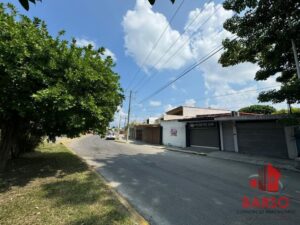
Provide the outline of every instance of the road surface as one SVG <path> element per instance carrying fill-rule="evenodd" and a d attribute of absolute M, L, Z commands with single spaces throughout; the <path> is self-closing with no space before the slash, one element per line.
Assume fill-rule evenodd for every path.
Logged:
<path fill-rule="evenodd" d="M 89 164 L 94 165 L 97 171 L 101 174 L 152 224 L 157 225 L 268 225 L 300 225 L 300 173 L 286 171 L 282 171 L 282 181 L 285 187 L 282 193 L 273 195 L 249 187 L 249 176 L 257 173 L 259 166 L 225 160 L 168 151 L 144 145 L 123 144 L 100 139 L 99 136 L 89 135 L 73 141 L 70 145 L 78 155 L 87 160 Z M 242 204 L 242 199 L 246 195 L 251 201 L 255 197 L 261 199 L 265 196 L 272 197 L 287 196 L 289 200 L 289 206 L 285 209 L 243 209 Z"/>

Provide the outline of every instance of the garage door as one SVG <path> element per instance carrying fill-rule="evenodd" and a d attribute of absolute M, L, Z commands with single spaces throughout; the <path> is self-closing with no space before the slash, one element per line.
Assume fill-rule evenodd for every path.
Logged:
<path fill-rule="evenodd" d="M 142 141 L 143 135 L 142 129 L 137 129 L 136 132 L 136 140 L 138 140 Z"/>
<path fill-rule="evenodd" d="M 219 148 L 219 135 L 218 128 L 216 125 L 213 127 L 208 127 L 194 128 L 190 128 L 190 145 L 193 146 L 211 147 L 215 148 Z"/>
<path fill-rule="evenodd" d="M 282 158 L 288 158 L 287 148 L 286 144 L 284 131 L 283 127 L 279 124 L 275 122 L 237 122 L 237 128 L 238 144 L 239 152 L 252 154 L 259 155 L 272 156 Z"/>
<path fill-rule="evenodd" d="M 143 130 L 144 134 L 143 132 L 143 141 L 147 143 L 154 144 L 158 145 L 161 144 L 161 128 L 159 127 L 148 127 Z"/>
<path fill-rule="evenodd" d="M 231 122 L 222 122 L 223 136 L 223 143 L 224 151 L 230 151 L 234 152 L 235 151 L 234 147 L 233 130 L 233 123 Z"/>

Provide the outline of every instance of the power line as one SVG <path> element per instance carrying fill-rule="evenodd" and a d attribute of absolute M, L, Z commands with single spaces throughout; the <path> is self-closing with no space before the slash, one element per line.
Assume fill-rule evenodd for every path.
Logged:
<path fill-rule="evenodd" d="M 154 65 L 151 70 L 153 70 L 161 61 L 169 52 L 175 45 L 180 39 L 183 35 L 184 34 L 188 31 L 188 29 L 198 18 L 201 14 L 201 10 L 196 17 L 195 15 L 195 18 L 185 27 L 184 32 L 180 34 L 177 38 L 168 48 L 164 53 L 157 61 Z M 145 77 L 145 76 L 132 88 L 135 89 L 144 81 Z M 208 0 L 210 1 L 212 0 Z"/>
<path fill-rule="evenodd" d="M 222 97 L 226 97 L 229 96 L 242 94 L 250 92 L 257 92 L 257 91 L 269 89 L 274 88 L 280 87 L 280 85 L 275 85 L 277 86 L 272 86 L 260 88 L 247 90 L 240 91 L 233 93 L 226 94 L 222 95 L 217 95 L 211 96 L 195 99 L 196 101 L 210 99 Z"/>
<path fill-rule="evenodd" d="M 222 95 L 219 95 L 209 96 L 201 98 L 197 98 L 195 99 L 196 101 L 209 99 L 220 98 L 230 96 L 243 94 L 251 92 L 257 92 L 262 90 L 266 90 L 274 88 L 277 88 L 281 86 L 279 85 L 275 85 L 273 86 L 265 87 L 253 89 L 240 91 L 233 93 L 226 94 Z M 180 105 L 184 105 L 184 101 L 179 101 L 181 102 L 173 102 L 170 104 L 176 104 L 176 103 Z M 148 111 L 144 113 L 158 112 L 155 110 L 150 110 L 152 111 L 146 110 Z M 180 104 L 181 103 L 183 104 Z M 137 108 L 137 105 L 136 106 Z"/>
<path fill-rule="evenodd" d="M 203 63 L 222 50 L 224 48 L 223 46 L 219 48 L 212 53 L 204 57 L 197 63 L 193 65 L 188 69 L 176 78 L 164 85 L 152 94 L 141 101 L 140 102 L 140 103 L 145 101 L 156 95 L 168 87 L 172 84 L 174 83 L 181 78 L 186 75 L 191 71 L 197 67 L 201 64 Z"/>
<path fill-rule="evenodd" d="M 165 65 L 171 61 L 171 59 L 173 59 L 175 55 L 182 51 L 184 46 L 188 44 L 190 39 L 198 33 L 197 31 L 194 31 L 188 38 L 170 57 L 163 63 L 162 62 L 162 66 Z M 159 74 L 158 72 L 156 73 L 148 78 L 148 79 L 143 82 L 140 86 L 136 88 L 136 91 L 138 91 L 144 86 L 150 83 L 148 82 Z M 217 7 L 212 14 L 200 25 L 198 26 L 200 27 L 204 26 L 217 12 L 221 7 Z M 155 64 L 153 68 L 154 68 L 159 65 L 160 65 L 161 61 L 159 60 L 157 64 Z M 166 55 L 165 53 L 164 57 Z"/>
<path fill-rule="evenodd" d="M 128 90 L 134 81 L 136 77 L 141 71 L 142 68 L 145 64 L 149 58 L 152 54 L 154 50 L 158 45 L 164 35 L 168 29 L 170 25 L 173 21 L 181 8 L 185 1 L 186 0 L 182 0 L 181 4 L 179 5 L 172 16 L 169 23 L 168 21 L 167 24 L 165 28 L 155 43 L 152 47 L 151 49 L 143 61 L 143 63 L 142 64 L 134 75 L 127 88 Z"/>

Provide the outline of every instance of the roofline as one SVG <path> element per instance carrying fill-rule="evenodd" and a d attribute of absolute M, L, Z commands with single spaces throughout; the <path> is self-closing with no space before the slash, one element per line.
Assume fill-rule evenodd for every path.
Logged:
<path fill-rule="evenodd" d="M 203 107 L 187 106 L 180 106 L 176 107 L 164 113 L 166 114 L 171 113 L 169 112 L 176 111 L 182 109 L 183 111 L 183 108 L 187 108 L 202 109 L 212 110 L 219 111 L 226 111 L 231 112 L 231 110 L 225 109 L 208 108 Z"/>
<path fill-rule="evenodd" d="M 169 113 L 174 111 L 183 110 L 183 106 L 179 106 L 177 107 L 172 109 L 166 112 L 164 113 L 168 115 L 169 115 Z"/>
<path fill-rule="evenodd" d="M 215 118 L 216 121 L 247 121 L 264 120 L 276 120 L 281 119 L 288 118 L 288 115 L 284 114 L 280 114 L 276 115 L 257 115 L 247 116 L 249 115 L 241 116 L 227 117 L 223 117 Z"/>
<path fill-rule="evenodd" d="M 162 125 L 158 124 L 141 124 L 133 126 L 134 127 L 159 127 Z"/>
<path fill-rule="evenodd" d="M 215 110 L 229 111 L 233 111 L 232 110 L 224 109 L 215 108 L 203 107 L 189 106 L 183 106 L 181 107 L 190 108 L 204 109 Z"/>

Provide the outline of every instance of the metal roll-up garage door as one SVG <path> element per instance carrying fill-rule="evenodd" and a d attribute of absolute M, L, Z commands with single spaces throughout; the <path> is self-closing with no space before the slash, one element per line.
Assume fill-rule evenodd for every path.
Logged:
<path fill-rule="evenodd" d="M 231 121 L 229 122 L 222 122 L 223 140 L 223 145 L 224 151 L 229 151 L 234 152 L 235 150 L 234 144 L 233 131 L 233 122 Z"/>
<path fill-rule="evenodd" d="M 259 155 L 272 156 L 282 158 L 288 158 L 287 146 L 286 144 L 284 130 L 282 126 L 274 121 L 265 121 L 261 122 L 236 122 L 237 129 L 238 143 L 239 152 L 252 154 Z"/>
<path fill-rule="evenodd" d="M 191 146 L 208 147 L 215 148 L 219 148 L 219 135 L 218 128 L 216 123 L 200 123 L 198 124 L 191 124 L 190 127 L 190 144 Z"/>

